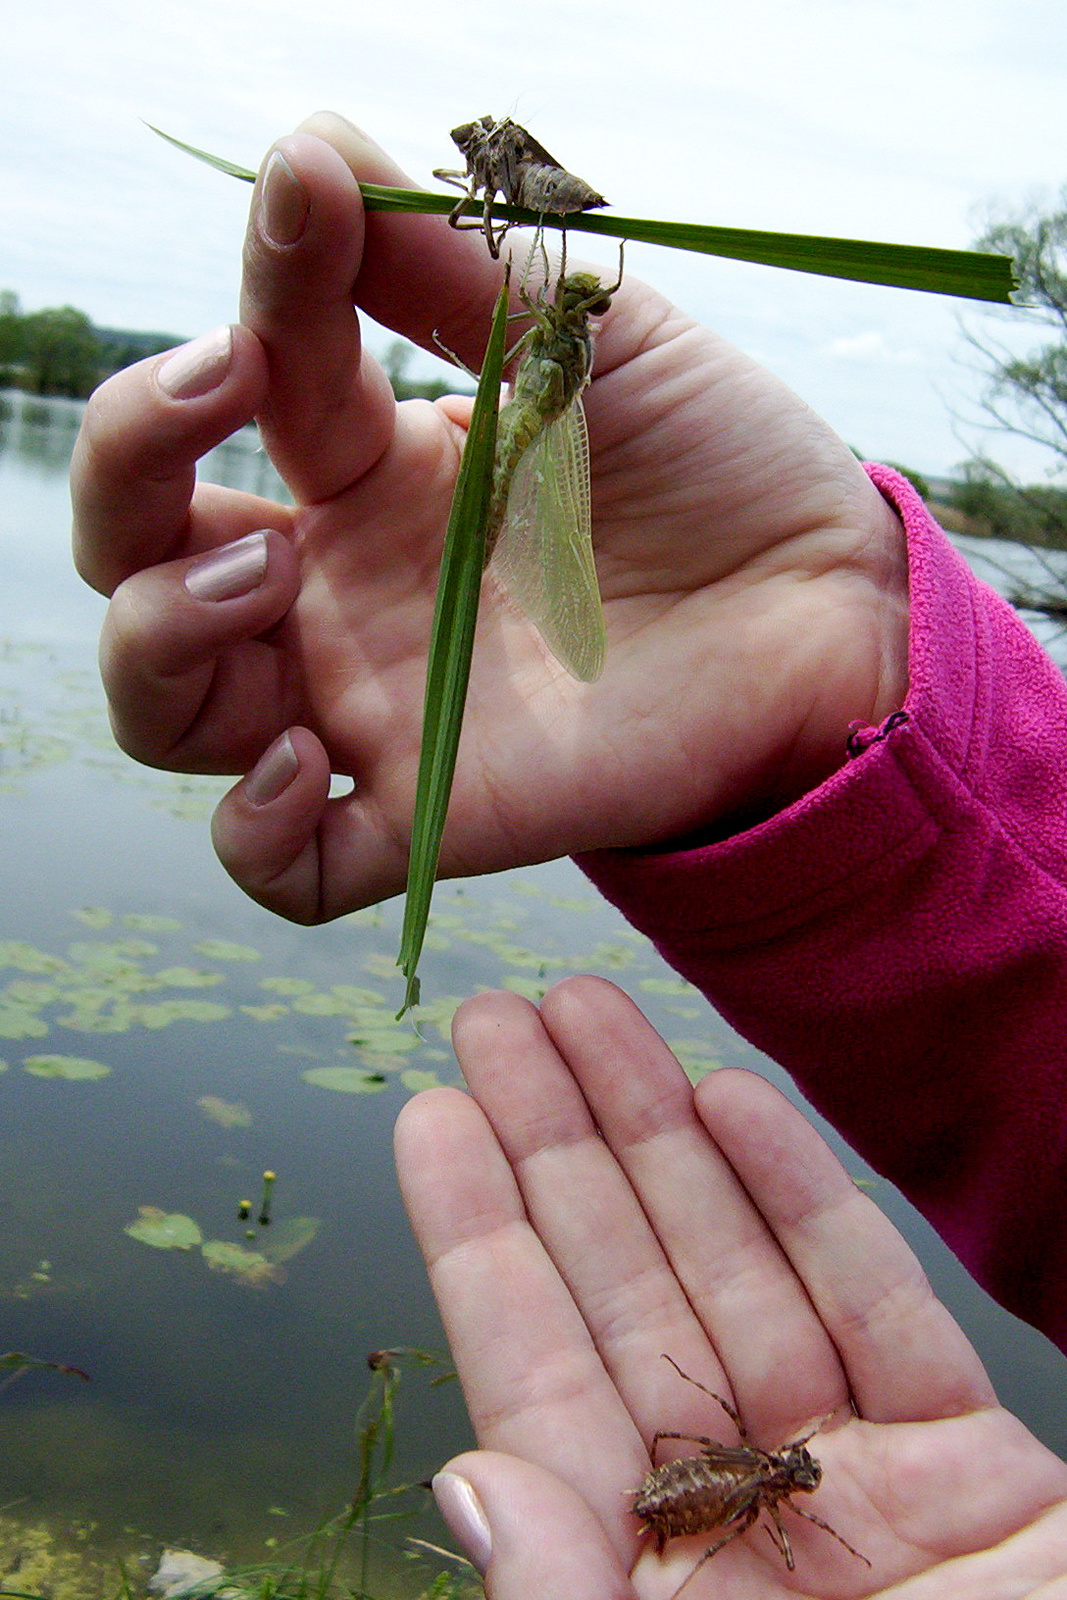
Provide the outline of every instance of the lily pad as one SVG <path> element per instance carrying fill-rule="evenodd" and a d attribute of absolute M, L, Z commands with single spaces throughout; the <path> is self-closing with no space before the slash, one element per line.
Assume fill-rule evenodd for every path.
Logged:
<path fill-rule="evenodd" d="M 182 925 L 177 919 L 165 915 L 149 913 L 132 913 L 121 916 L 121 922 L 125 926 L 144 933 L 164 933 L 180 931 Z"/>
<path fill-rule="evenodd" d="M 48 1024 L 38 1017 L 34 1009 L 24 1004 L 14 1004 L 0 996 L 0 1038 L 15 1039 L 47 1036 L 50 1030 Z"/>
<path fill-rule="evenodd" d="M 9 966 L 27 973 L 56 973 L 69 971 L 68 964 L 63 959 L 42 951 L 23 940 L 2 940 L 0 944 L 0 967 Z"/>
<path fill-rule="evenodd" d="M 185 1214 L 175 1213 L 168 1214 L 153 1206 L 141 1206 L 139 1210 L 138 1220 L 125 1226 L 124 1232 L 132 1238 L 155 1248 L 190 1250 L 202 1242 L 201 1230 L 194 1220 Z"/>
<path fill-rule="evenodd" d="M 387 1080 L 381 1073 L 368 1073 L 364 1068 L 349 1067 L 318 1067 L 309 1069 L 301 1074 L 304 1080 L 312 1085 L 348 1094 L 374 1094 L 385 1087 Z"/>
<path fill-rule="evenodd" d="M 343 1017 L 349 1015 L 351 1008 L 348 1003 L 335 994 L 320 991 L 302 994 L 292 998 L 292 1008 L 295 1012 L 305 1015 Z"/>
<path fill-rule="evenodd" d="M 42 1078 L 57 1078 L 75 1081 L 92 1081 L 108 1076 L 112 1070 L 109 1065 L 92 1059 L 55 1054 L 42 1054 L 24 1058 L 23 1065 L 26 1072 Z"/>
<path fill-rule="evenodd" d="M 394 1026 L 375 1029 L 358 1028 L 346 1036 L 349 1043 L 359 1048 L 363 1053 L 371 1056 L 404 1054 L 419 1048 L 422 1041 L 413 1031 Z"/>
<path fill-rule="evenodd" d="M 292 1217 L 273 1222 L 268 1230 L 264 1230 L 260 1242 L 260 1253 L 273 1263 L 278 1264 L 290 1261 L 314 1239 L 321 1225 L 321 1219 L 314 1217 Z"/>
<path fill-rule="evenodd" d="M 225 1128 L 250 1126 L 252 1122 L 252 1115 L 247 1106 L 242 1103 L 231 1103 L 212 1095 L 205 1095 L 198 1098 L 197 1105 L 208 1119 Z"/>
<path fill-rule="evenodd" d="M 215 938 L 210 938 L 198 942 L 192 947 L 200 954 L 212 959 L 245 962 L 257 962 L 262 959 L 261 952 L 252 947 L 237 942 Z"/>
<path fill-rule="evenodd" d="M 679 997 L 691 995 L 695 993 L 692 987 L 685 979 L 670 977 L 652 977 L 639 980 L 638 986 L 643 992 L 666 996 Z"/>
<path fill-rule="evenodd" d="M 313 992 L 314 986 L 309 980 L 292 977 L 278 976 L 260 980 L 259 987 L 278 994 L 288 996 L 302 995 Z"/>
<path fill-rule="evenodd" d="M 439 1086 L 441 1081 L 437 1073 L 429 1070 L 416 1068 L 407 1068 L 400 1075 L 401 1084 L 411 1093 L 417 1093 L 427 1089 Z"/>
<path fill-rule="evenodd" d="M 264 1287 L 269 1283 L 283 1281 L 284 1273 L 280 1267 L 267 1259 L 266 1255 L 246 1248 L 231 1241 L 213 1240 L 204 1243 L 200 1250 L 210 1269 L 234 1276 L 250 1287 Z"/>
<path fill-rule="evenodd" d="M 141 1005 L 136 1008 L 136 1020 L 149 1029 L 162 1029 L 177 1021 L 208 1022 L 223 1020 L 231 1015 L 231 1007 L 220 1003 L 187 999 L 175 999 L 168 1001 Z"/>
<path fill-rule="evenodd" d="M 85 926 L 98 931 L 110 927 L 113 921 L 113 913 L 105 908 L 93 907 L 86 907 L 75 910 L 71 914 Z"/>
<path fill-rule="evenodd" d="M 190 988 L 214 987 L 226 981 L 224 976 L 220 973 L 178 965 L 159 970 L 155 975 L 156 984 L 174 987 Z"/>

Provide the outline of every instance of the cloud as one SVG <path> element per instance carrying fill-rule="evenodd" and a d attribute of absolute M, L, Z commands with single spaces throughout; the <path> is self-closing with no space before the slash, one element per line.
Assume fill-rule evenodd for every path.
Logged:
<path fill-rule="evenodd" d="M 899 366 L 917 366 L 923 363 L 922 352 L 915 348 L 894 348 L 881 330 L 869 330 L 858 334 L 837 337 L 824 345 L 823 349 L 828 356 L 839 361 Z"/>

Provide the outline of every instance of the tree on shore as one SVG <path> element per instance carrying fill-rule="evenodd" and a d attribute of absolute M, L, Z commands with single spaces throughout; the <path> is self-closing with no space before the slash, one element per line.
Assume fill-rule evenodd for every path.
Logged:
<path fill-rule="evenodd" d="M 1048 488 L 1018 486 L 994 461 L 983 455 L 966 464 L 956 500 L 961 509 L 998 521 L 1005 536 L 1067 546 L 1067 186 L 1050 211 L 1031 204 L 1013 215 L 991 219 L 975 247 L 1012 256 L 1019 284 L 1013 323 L 1023 320 L 1041 332 L 1038 341 L 1022 355 L 995 339 L 969 332 L 967 338 L 986 377 L 980 404 L 994 429 L 1037 445 L 1049 455 Z"/>

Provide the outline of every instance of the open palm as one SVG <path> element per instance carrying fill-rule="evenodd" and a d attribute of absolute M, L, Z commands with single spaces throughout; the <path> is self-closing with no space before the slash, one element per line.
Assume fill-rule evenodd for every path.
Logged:
<path fill-rule="evenodd" d="M 74 465 L 75 547 L 81 572 L 112 599 L 101 653 L 117 736 L 141 760 L 180 769 L 243 773 L 289 727 L 297 777 L 267 806 L 239 786 L 218 811 L 215 843 L 234 877 L 268 906 L 301 921 L 330 916 L 397 892 L 403 885 L 420 731 L 426 654 L 442 538 L 469 410 L 464 400 L 396 405 L 380 368 L 363 350 L 353 305 L 430 348 L 435 335 L 473 366 L 479 362 L 500 275 L 478 236 L 451 231 L 441 218 L 363 214 L 356 180 L 404 182 L 383 154 L 339 119 L 319 116 L 279 145 L 257 187 L 246 253 L 243 308 L 228 375 L 215 387 L 176 401 L 160 388 L 161 357 L 113 378 L 90 405 Z M 880 720 L 904 694 L 906 579 L 901 527 L 848 449 L 773 377 L 629 278 L 603 321 L 586 405 L 593 453 L 594 533 L 608 632 L 607 669 L 595 686 L 569 680 L 491 576 L 487 578 L 442 871 L 466 874 L 580 850 L 676 837 L 724 812 L 774 810 L 840 765 L 848 723 Z M 253 414 L 297 505 L 292 509 L 203 484 L 194 490 L 195 458 Z M 259 528 L 270 528 L 268 572 L 256 589 L 220 602 L 192 598 L 182 582 L 197 558 Z M 353 794 L 327 802 L 329 770 L 354 779 Z"/>
<path fill-rule="evenodd" d="M 797 1595 L 935 1600 L 1067 1595 L 1067 1468 L 998 1404 L 983 1368 L 894 1227 L 854 1184 L 811 1126 L 765 1081 L 744 1071 L 715 1072 L 694 1091 L 670 1052 L 630 1001 L 602 979 L 572 979 L 550 992 L 539 1010 L 511 995 L 479 996 L 456 1014 L 454 1043 L 473 1096 L 435 1089 L 406 1105 L 397 1127 L 397 1167 L 483 1451 L 455 1459 L 445 1473 L 473 1485 L 493 1532 L 487 1591 L 496 1600 L 670 1598 L 717 1533 L 672 1540 L 661 1559 L 630 1508 L 657 1429 L 737 1443 L 719 1406 L 681 1379 L 662 1354 L 736 1405 L 754 1442 L 775 1449 L 828 1418 L 809 1446 L 823 1468 L 822 1486 L 796 1503 L 822 1518 L 870 1562 L 870 1568 L 824 1530 L 782 1509 L 796 1561 L 792 1573 L 761 1528 L 744 1533 L 703 1565 L 685 1589 L 685 1600 Z"/>

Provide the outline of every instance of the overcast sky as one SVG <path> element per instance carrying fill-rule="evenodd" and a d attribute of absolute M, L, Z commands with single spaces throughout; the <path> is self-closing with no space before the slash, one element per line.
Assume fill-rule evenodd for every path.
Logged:
<path fill-rule="evenodd" d="M 421 186 L 436 187 L 430 171 L 456 159 L 447 130 L 482 113 L 511 114 L 625 214 L 956 247 L 970 246 L 987 210 L 1052 199 L 1067 180 L 1067 25 L 1062 0 L 734 0 L 604 0 L 593 6 L 553 0 L 508 7 L 495 0 L 399 0 L 372 8 L 359 0 L 41 0 L 9 6 L 3 32 L 0 126 L 0 286 L 15 290 L 26 310 L 73 303 L 101 324 L 192 334 L 235 317 L 247 188 L 184 157 L 147 132 L 145 121 L 251 167 L 275 138 L 320 106 L 342 111 L 386 146 Z M 960 430 L 959 416 L 973 413 L 978 381 L 966 370 L 959 323 L 1001 331 L 966 303 L 635 246 L 626 264 L 780 374 L 862 452 L 939 474 L 966 458 L 978 434 Z M 997 439 L 995 455 L 1014 469 L 1036 477 L 1045 463 Z"/>

